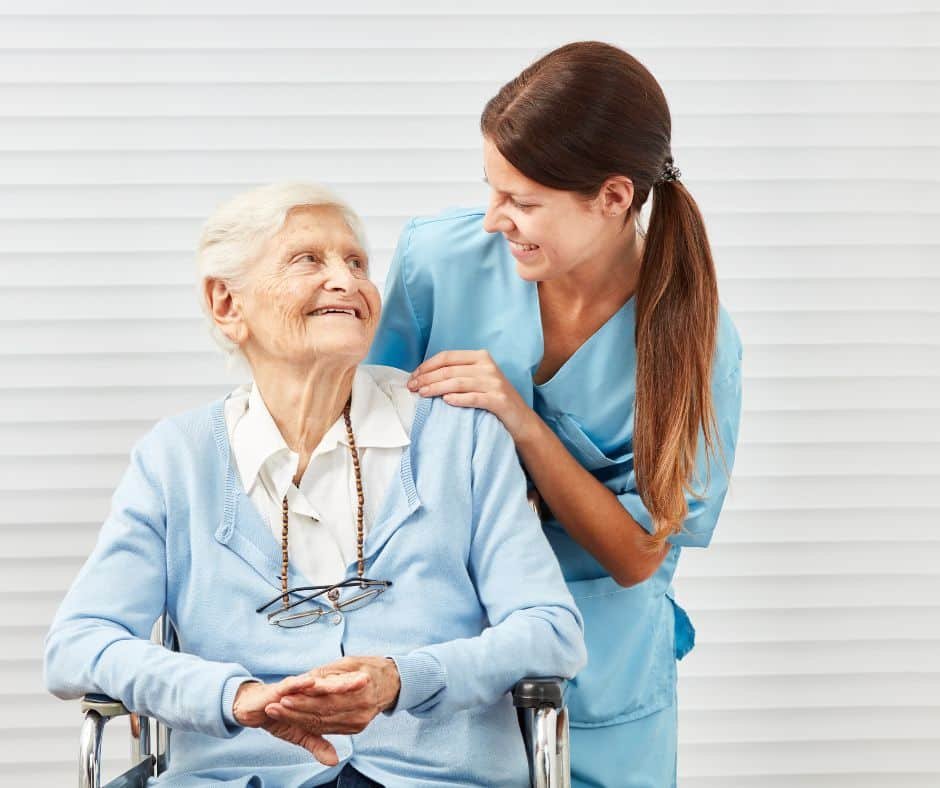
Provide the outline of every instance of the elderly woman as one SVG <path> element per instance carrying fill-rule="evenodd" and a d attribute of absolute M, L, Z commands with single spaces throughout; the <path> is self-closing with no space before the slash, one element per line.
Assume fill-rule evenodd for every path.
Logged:
<path fill-rule="evenodd" d="M 410 394 L 405 372 L 362 365 L 380 317 L 380 298 L 371 280 L 361 224 L 351 209 L 321 187 L 287 183 L 262 188 L 233 199 L 208 220 L 199 248 L 202 293 L 216 338 L 250 365 L 253 381 L 219 400 L 159 423 L 136 445 L 93 552 L 61 604 L 46 640 L 46 685 L 59 698 L 101 691 L 173 728 L 172 759 L 161 785 L 302 786 L 327 785 L 518 786 L 527 783 L 525 753 L 508 690 L 524 675 L 573 676 L 585 662 L 581 620 L 537 519 L 527 504 L 524 478 L 510 437 L 494 415 Z M 179 654 L 149 641 L 151 625 L 165 609 L 179 637 Z"/>

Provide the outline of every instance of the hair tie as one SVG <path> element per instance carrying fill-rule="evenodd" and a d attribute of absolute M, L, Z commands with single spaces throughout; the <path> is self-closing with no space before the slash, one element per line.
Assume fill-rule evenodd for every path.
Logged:
<path fill-rule="evenodd" d="M 671 160 L 664 163 L 659 179 L 658 179 L 657 183 L 672 181 L 678 181 L 681 176 L 681 172 L 678 167 L 677 168 Z"/>

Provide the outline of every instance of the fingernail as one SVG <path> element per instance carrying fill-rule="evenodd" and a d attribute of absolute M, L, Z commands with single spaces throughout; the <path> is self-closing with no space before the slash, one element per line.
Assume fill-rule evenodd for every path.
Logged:
<path fill-rule="evenodd" d="M 291 698 L 287 697 L 281 699 L 280 702 L 281 705 L 288 708 L 291 708 L 295 705 Z"/>
<path fill-rule="evenodd" d="M 267 715 L 275 719 L 279 719 L 283 716 L 279 708 L 273 708 L 266 711 Z"/>
<path fill-rule="evenodd" d="M 417 382 L 413 379 L 412 379 L 408 381 L 407 386 L 410 390 L 414 391 L 417 387 Z"/>

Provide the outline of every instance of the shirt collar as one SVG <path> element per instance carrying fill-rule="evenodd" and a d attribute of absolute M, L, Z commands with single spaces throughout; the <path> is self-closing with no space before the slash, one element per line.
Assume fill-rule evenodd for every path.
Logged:
<path fill-rule="evenodd" d="M 252 382 L 248 396 L 246 413 L 236 424 L 232 438 L 232 450 L 241 479 L 246 491 L 251 492 L 263 467 L 270 461 L 286 470 L 290 467 L 296 468 L 297 460 L 296 455 L 288 447 L 262 398 L 259 387 Z M 288 471 L 289 479 L 293 473 Z"/>
<path fill-rule="evenodd" d="M 401 447 L 410 445 L 410 440 L 393 401 L 379 386 L 372 376 L 365 368 L 359 367 L 356 371 L 353 383 L 350 419 L 356 442 L 359 447 Z M 341 441 L 346 445 L 347 439 L 344 421 L 341 416 L 337 423 L 341 433 Z"/>
<path fill-rule="evenodd" d="M 281 497 L 289 485 L 297 466 L 297 454 L 288 447 L 265 403 L 258 386 L 252 383 L 248 397 L 247 412 L 237 423 L 232 440 L 232 450 L 245 490 L 251 492 L 262 469 L 267 465 Z M 350 419 L 358 448 L 375 447 L 402 447 L 411 444 L 395 405 L 367 371 L 359 367 L 353 378 Z M 311 459 L 348 444 L 344 418 L 340 416 L 328 430 L 312 453 Z"/>

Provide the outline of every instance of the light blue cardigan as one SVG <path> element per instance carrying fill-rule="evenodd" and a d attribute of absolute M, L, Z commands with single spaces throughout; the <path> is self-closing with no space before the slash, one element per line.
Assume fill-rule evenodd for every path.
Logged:
<path fill-rule="evenodd" d="M 48 690 L 63 699 L 100 691 L 172 727 L 172 763 L 159 785 L 193 786 L 216 780 L 232 786 L 313 786 L 330 780 L 348 760 L 363 773 L 388 786 L 522 786 L 528 783 L 523 744 L 508 690 L 523 676 L 574 676 L 586 661 L 581 617 L 566 588 L 557 561 L 525 499 L 525 481 L 510 436 L 495 417 L 484 411 L 451 407 L 438 398 L 418 402 L 410 441 L 365 543 L 366 576 L 394 582 L 375 602 L 348 614 L 340 624 L 320 623 L 292 631 L 273 626 L 254 610 L 279 592 L 280 548 L 243 489 L 230 454 L 222 400 L 159 423 L 135 447 L 96 546 L 61 605 L 45 642 L 45 673 Z M 240 728 L 230 714 L 234 693 L 246 676 L 273 682 L 345 655 L 393 655 L 401 672 L 401 693 L 394 713 L 379 715 L 361 735 L 330 737 L 342 762 L 329 770 L 304 751 L 261 730 Z M 165 606 L 179 635 L 181 654 L 149 642 L 152 625 Z M 290 586 L 313 584 L 291 566 Z"/>

